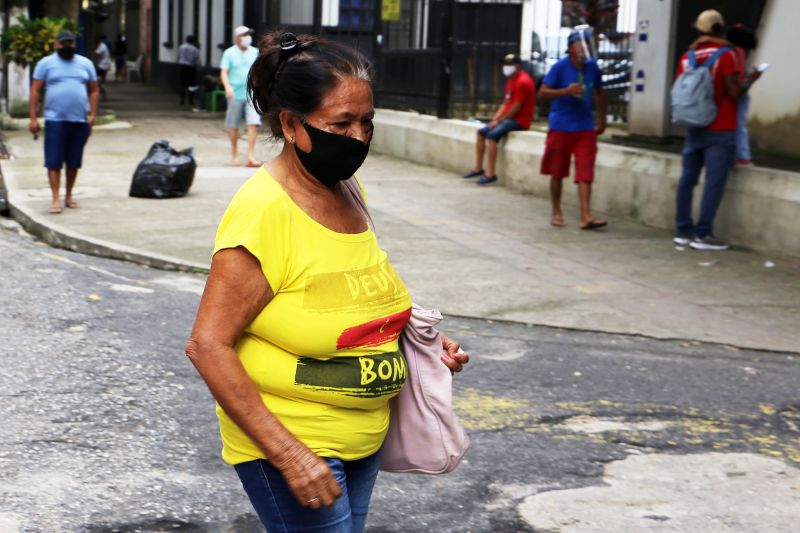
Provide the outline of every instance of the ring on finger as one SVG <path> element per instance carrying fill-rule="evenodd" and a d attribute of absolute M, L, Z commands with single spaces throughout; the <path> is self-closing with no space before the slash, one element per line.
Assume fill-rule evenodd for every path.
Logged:
<path fill-rule="evenodd" d="M 319 497 L 315 497 L 306 501 L 308 502 L 306 503 L 312 503 L 319 500 Z"/>

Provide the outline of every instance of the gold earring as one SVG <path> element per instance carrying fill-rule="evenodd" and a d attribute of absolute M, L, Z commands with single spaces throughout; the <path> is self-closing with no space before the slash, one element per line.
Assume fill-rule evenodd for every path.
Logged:
<path fill-rule="evenodd" d="M 294 144 L 295 140 L 296 139 L 292 136 L 290 139 L 290 144 Z"/>

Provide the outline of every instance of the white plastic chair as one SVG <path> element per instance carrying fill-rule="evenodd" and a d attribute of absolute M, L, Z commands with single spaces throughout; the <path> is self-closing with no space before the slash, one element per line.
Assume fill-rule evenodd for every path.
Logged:
<path fill-rule="evenodd" d="M 132 78 L 132 74 L 135 73 L 139 82 L 143 80 L 141 70 L 144 55 L 140 54 L 135 61 L 126 61 L 126 81 L 130 84 Z"/>

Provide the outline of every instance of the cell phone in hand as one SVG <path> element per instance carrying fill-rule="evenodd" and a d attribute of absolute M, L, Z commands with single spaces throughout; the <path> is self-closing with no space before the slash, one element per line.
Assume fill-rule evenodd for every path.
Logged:
<path fill-rule="evenodd" d="M 757 66 L 756 69 L 758 72 L 762 73 L 765 71 L 770 67 L 769 63 L 765 63 L 762 63 Z"/>

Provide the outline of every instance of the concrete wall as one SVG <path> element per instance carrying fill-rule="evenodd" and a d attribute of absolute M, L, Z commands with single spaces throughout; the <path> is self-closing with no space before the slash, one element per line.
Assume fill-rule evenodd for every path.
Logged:
<path fill-rule="evenodd" d="M 800 219 L 800 174 L 759 168 L 734 170 L 729 180 L 722 206 L 717 217 L 717 233 L 738 245 L 766 253 L 800 257 L 800 233 L 796 221 Z M 610 215 L 631 218 L 651 226 L 672 230 L 674 226 L 674 197 L 681 166 L 680 156 L 601 143 L 596 169 L 596 186 L 593 191 L 593 208 Z M 435 117 L 406 112 L 379 110 L 375 119 L 376 127 L 372 147 L 377 152 L 462 174 L 473 163 L 476 124 L 457 120 L 440 120 Z M 504 184 L 511 189 L 543 197 L 549 196 L 548 179 L 538 174 L 546 134 L 528 131 L 513 133 L 502 143 L 497 172 Z M 578 205 L 574 187 L 566 187 L 564 201 L 567 205 Z"/>
<path fill-rule="evenodd" d="M 797 31 L 797 22 L 800 18 L 800 3 L 795 0 L 770 0 L 767 4 L 762 23 L 758 29 L 759 45 L 751 60 L 751 65 L 757 65 L 762 62 L 770 63 L 770 68 L 751 89 L 752 100 L 749 118 L 749 124 L 752 142 L 763 149 L 800 157 L 800 88 L 800 71 L 797 67 L 797 59 L 794 47 Z"/>

